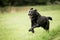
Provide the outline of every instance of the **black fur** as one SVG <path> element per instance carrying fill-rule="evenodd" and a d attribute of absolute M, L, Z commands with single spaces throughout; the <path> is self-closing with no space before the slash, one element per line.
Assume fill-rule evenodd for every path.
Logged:
<path fill-rule="evenodd" d="M 31 31 L 33 34 L 34 32 L 34 28 L 38 27 L 42 27 L 43 28 L 47 31 L 49 31 L 49 22 L 50 24 L 49 20 L 52 20 L 52 17 L 41 16 L 40 14 L 38 15 L 35 14 L 38 13 L 34 11 L 36 10 L 32 10 L 30 14 L 28 15 L 33 17 L 31 17 L 31 28 L 28 30 Z"/>

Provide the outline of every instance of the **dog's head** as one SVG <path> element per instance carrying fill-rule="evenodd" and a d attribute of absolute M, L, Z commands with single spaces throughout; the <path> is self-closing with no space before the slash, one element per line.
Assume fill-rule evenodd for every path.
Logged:
<path fill-rule="evenodd" d="M 29 11 L 29 14 L 28 14 L 30 18 L 34 17 L 36 13 L 37 10 L 33 10 Z"/>

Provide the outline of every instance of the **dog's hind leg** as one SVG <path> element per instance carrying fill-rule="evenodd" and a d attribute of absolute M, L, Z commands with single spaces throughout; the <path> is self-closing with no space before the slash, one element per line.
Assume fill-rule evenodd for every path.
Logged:
<path fill-rule="evenodd" d="M 45 30 L 49 32 L 49 21 L 48 21 L 46 26 L 45 29 Z"/>

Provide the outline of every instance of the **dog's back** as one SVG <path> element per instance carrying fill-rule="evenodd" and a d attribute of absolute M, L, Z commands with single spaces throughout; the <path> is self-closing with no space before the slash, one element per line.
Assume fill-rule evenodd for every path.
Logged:
<path fill-rule="evenodd" d="M 47 17 L 43 16 L 42 16 L 38 18 L 37 23 L 41 25 L 48 21 Z"/>

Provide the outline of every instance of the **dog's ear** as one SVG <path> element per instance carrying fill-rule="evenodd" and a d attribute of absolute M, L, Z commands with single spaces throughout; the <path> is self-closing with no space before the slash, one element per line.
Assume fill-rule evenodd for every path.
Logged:
<path fill-rule="evenodd" d="M 37 11 L 37 9 L 33 10 L 36 11 Z"/>
<path fill-rule="evenodd" d="M 33 8 L 30 8 L 30 10 L 33 10 Z"/>

